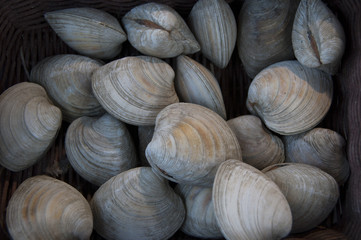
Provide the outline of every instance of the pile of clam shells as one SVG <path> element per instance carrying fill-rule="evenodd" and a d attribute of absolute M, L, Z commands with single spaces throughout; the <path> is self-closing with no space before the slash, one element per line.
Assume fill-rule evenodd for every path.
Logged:
<path fill-rule="evenodd" d="M 66 155 L 72 167 L 82 178 L 99 187 L 89 203 L 77 190 L 66 183 L 48 176 L 33 176 L 22 183 L 14 193 L 7 207 L 6 219 L 9 232 L 13 239 L 89 239 L 93 229 L 105 239 L 170 239 L 178 230 L 198 238 L 255 239 L 280 239 L 292 233 L 305 232 L 321 224 L 332 211 L 339 198 L 339 186 L 346 182 L 350 170 L 345 155 L 345 141 L 341 135 L 331 130 L 317 127 L 328 111 L 332 102 L 333 86 L 332 75 L 337 73 L 345 46 L 345 36 L 341 25 L 335 16 L 321 0 L 245 0 L 239 13 L 238 23 L 227 1 L 222 0 L 199 0 L 193 7 L 186 22 L 172 7 L 154 2 L 140 5 L 129 11 L 120 21 L 104 11 L 90 8 L 74 8 L 48 12 L 44 16 L 48 23 L 61 39 L 80 54 L 62 54 L 44 59 L 31 69 L 30 81 L 14 85 L 0 95 L 0 165 L 12 171 L 21 171 L 31 166 L 44 156 L 53 143 L 63 121 L 70 123 L 65 138 Z M 226 68 L 236 46 L 244 69 L 252 80 L 245 105 L 251 114 L 228 119 L 220 87 L 216 78 L 211 71 L 188 55 L 199 52 L 218 68 Z M 116 58 L 122 50 L 122 45 L 126 40 L 143 55 Z M 138 136 L 131 136 L 126 125 L 138 126 Z M 175 58 L 174 69 L 163 58 Z M 135 146 L 133 137 L 139 137 L 139 146 Z"/>

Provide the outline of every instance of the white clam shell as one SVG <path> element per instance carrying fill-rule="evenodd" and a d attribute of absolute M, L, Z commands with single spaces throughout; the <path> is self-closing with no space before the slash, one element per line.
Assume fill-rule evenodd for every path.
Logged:
<path fill-rule="evenodd" d="M 125 33 L 117 19 L 108 13 L 94 8 L 70 8 L 61 10 L 45 13 L 44 17 L 53 29 L 65 43 L 78 52 L 83 55 L 103 59 L 110 59 L 118 55 L 122 48 L 122 44 L 127 38 Z"/>
<path fill-rule="evenodd" d="M 158 240 L 170 238 L 181 226 L 185 216 L 185 210 L 182 200 L 168 184 L 165 179 L 153 173 L 151 167 L 139 167 L 121 173 L 109 180 L 98 189 L 94 195 L 91 204 L 94 217 L 94 228 L 100 235 L 109 240 L 116 239 L 127 239 L 131 240 L 138 239 L 151 239 Z"/>
<path fill-rule="evenodd" d="M 31 166 L 44 156 L 54 141 L 60 128 L 62 120 L 62 115 L 60 109 L 53 105 L 48 97 L 44 88 L 37 84 L 27 82 L 23 82 L 14 85 L 3 92 L 0 96 L 0 164 L 11 171 L 21 171 Z"/>

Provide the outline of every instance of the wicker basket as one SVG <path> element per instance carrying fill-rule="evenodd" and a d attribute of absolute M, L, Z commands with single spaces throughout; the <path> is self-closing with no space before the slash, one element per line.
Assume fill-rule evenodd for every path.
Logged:
<path fill-rule="evenodd" d="M 341 197 L 334 211 L 322 225 L 334 229 L 330 231 L 321 227 L 315 230 L 319 235 L 313 231 L 307 239 L 343 239 L 344 234 L 350 239 L 361 239 L 361 137 L 361 0 L 325 0 L 330 8 L 334 11 L 343 25 L 346 33 L 347 45 L 340 72 L 334 77 L 334 99 L 330 111 L 320 126 L 332 129 L 338 132 L 347 139 L 347 155 L 351 168 L 351 176 L 345 185 L 341 187 Z M 75 53 L 59 39 L 43 18 L 44 12 L 73 7 L 82 7 L 87 6 L 107 11 L 119 19 L 128 11 L 135 6 L 149 1 L 111 0 L 19 0 L 0 0 L 0 94 L 9 87 L 17 83 L 28 80 L 27 71 L 43 58 L 62 53 Z M 68 125 L 64 123 L 54 145 L 43 159 L 31 168 L 15 173 L 0 167 L 0 239 L 9 239 L 5 221 L 6 207 L 11 196 L 21 182 L 34 175 L 46 174 L 62 180 L 70 184 L 79 190 L 89 201 L 97 188 L 87 182 L 75 173 L 67 161 L 64 148 L 64 135 Z M 251 81 L 245 74 L 244 69 L 235 50 L 230 63 L 225 69 L 221 70 L 214 66 L 200 54 L 194 54 L 192 57 L 213 71 L 221 86 L 227 111 L 227 117 L 231 118 L 248 113 L 245 106 L 248 88 Z M 174 1 L 160 0 L 158 2 L 164 3 L 174 8 L 185 18 L 197 0 Z M 122 52 L 117 58 L 128 55 L 140 54 L 126 42 Z M 243 1 L 229 1 L 237 17 Z M 178 232 L 172 239 L 195 239 Z M 131 132 L 136 140 L 136 127 L 129 126 Z M 91 239 L 103 239 L 94 232 Z M 174 59 L 166 59 L 170 64 L 174 66 Z"/>

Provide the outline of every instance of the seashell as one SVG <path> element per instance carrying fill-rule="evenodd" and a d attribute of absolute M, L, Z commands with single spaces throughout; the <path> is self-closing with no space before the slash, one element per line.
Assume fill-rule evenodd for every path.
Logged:
<path fill-rule="evenodd" d="M 212 199 L 212 188 L 206 188 L 197 186 L 178 184 L 175 188 L 176 193 L 178 193 L 183 199 L 185 206 L 186 211 L 186 215 L 185 220 L 180 230 L 188 235 L 199 238 L 222 238 L 223 236 L 218 226 L 214 212 L 213 204 Z"/>
<path fill-rule="evenodd" d="M 226 119 L 226 111 L 225 106 L 223 100 L 222 93 L 217 80 L 211 72 L 201 64 L 186 56 L 177 56 L 177 62 L 175 84 L 175 88 L 178 95 L 181 101 L 198 104 L 208 108 L 214 111 L 219 114 L 222 118 Z"/>
<path fill-rule="evenodd" d="M 225 0 L 200 0 L 194 5 L 188 17 L 188 23 L 190 28 L 194 34 L 200 45 L 202 54 L 219 68 L 225 68 L 229 62 L 236 44 L 237 34 L 237 29 L 235 17 L 232 10 Z"/>
<path fill-rule="evenodd" d="M 67 130 L 65 141 L 65 149 L 69 162 L 78 174 L 88 181 L 96 185 L 100 186 L 112 177 L 137 165 L 137 160 L 135 147 L 130 134 L 124 124 L 107 113 L 100 117 L 80 117 L 71 123 Z"/>
<path fill-rule="evenodd" d="M 139 156 L 142 166 L 150 166 L 147 159 L 146 160 L 145 152 L 147 145 L 151 142 L 154 132 L 154 130 L 155 126 L 139 126 L 138 128 L 139 152 Z"/>
<path fill-rule="evenodd" d="M 128 40 L 134 48 L 143 54 L 163 58 L 168 58 L 175 57 L 181 54 L 191 54 L 199 51 L 200 47 L 192 33 L 180 15 L 173 9 L 167 5 L 156 3 L 147 3 L 135 7 L 122 18 L 122 22 L 128 35 Z"/>
<path fill-rule="evenodd" d="M 165 108 L 158 114 L 156 122 L 155 131 L 152 140 L 148 145 L 146 149 L 146 156 L 148 161 L 156 173 L 174 182 L 193 185 L 198 185 L 208 187 L 212 186 L 215 174 L 219 165 L 223 162 L 230 158 L 241 159 L 241 150 L 237 138 L 229 127 L 224 119 L 214 112 L 206 108 L 199 105 L 188 103 L 175 103 Z"/>
<path fill-rule="evenodd" d="M 81 54 L 91 57 L 103 59 L 111 59 L 118 55 L 121 51 L 122 47 L 122 43 L 126 41 L 127 37 L 125 33 L 117 19 L 108 13 L 104 11 L 92 8 L 70 8 L 49 12 L 44 14 L 45 19 L 61 39 L 70 47 Z"/>
<path fill-rule="evenodd" d="M 174 88 L 174 78 L 175 74 L 170 65 L 163 61 L 154 57 L 144 56 L 126 57 L 109 63 L 95 71 L 92 77 L 92 85 L 93 93 L 107 112 L 124 122 L 134 125 L 155 125 L 155 120 L 157 115 L 162 109 L 168 105 L 179 101 Z"/>
<path fill-rule="evenodd" d="M 292 41 L 291 37 L 294 17 L 300 0 L 290 0 L 246 0 L 243 4 L 239 14 L 238 23 L 238 34 L 237 41 L 238 53 L 247 74 L 252 78 L 253 78 L 262 70 L 270 65 L 281 61 L 294 59 L 294 55 L 292 47 Z"/>
<path fill-rule="evenodd" d="M 318 168 L 309 165 L 297 163 L 283 163 L 270 166 L 262 171 L 277 184 L 286 198 L 291 208 L 293 218 L 292 229 L 291 233 L 297 233 L 306 231 L 312 229 L 325 220 L 335 206 L 339 196 L 338 184 L 333 177 Z"/>
<path fill-rule="evenodd" d="M 222 163 L 219 167 L 214 181 L 212 197 L 214 209 L 218 224 L 222 232 L 226 239 L 280 239 L 288 235 L 291 229 L 292 221 L 292 217 L 290 207 L 285 197 L 280 190 L 279 187 L 260 171 L 253 167 L 247 164 L 234 159 L 230 159 Z"/>
<path fill-rule="evenodd" d="M 62 120 L 62 115 L 60 109 L 53 105 L 48 97 L 44 88 L 37 84 L 27 82 L 23 82 L 14 85 L 3 92 L 0 96 L 0 164 L 6 168 L 14 172 L 23 170 L 31 166 L 44 156 L 54 141 L 60 128 Z"/>
<path fill-rule="evenodd" d="M 250 85 L 246 104 L 248 109 L 251 113 L 260 117 L 269 129 L 283 135 L 291 135 L 300 133 L 311 129 L 317 125 L 323 118 L 328 111 L 331 105 L 333 90 L 333 85 L 331 77 L 327 74 L 319 70 L 305 67 L 296 61 L 286 61 L 274 64 L 261 71 L 254 79 Z"/>
<path fill-rule="evenodd" d="M 260 170 L 270 165 L 284 162 L 285 158 L 284 149 L 283 143 L 280 138 L 268 131 L 263 125 L 261 121 L 258 117 L 251 115 L 238 116 L 239 117 L 228 120 L 227 123 L 232 130 L 235 134 L 237 138 L 242 151 L 242 158 L 244 162 Z"/>
<path fill-rule="evenodd" d="M 153 173 L 151 167 L 137 167 L 119 174 L 115 176 L 102 185 L 95 193 L 91 202 L 91 206 L 94 217 L 94 228 L 100 235 L 109 240 L 116 239 L 153 239 L 155 240 L 168 239 L 180 228 L 185 217 L 185 210 L 182 200 L 168 184 L 166 180 Z"/>
<path fill-rule="evenodd" d="M 102 114 L 104 110 L 95 97 L 92 92 L 91 85 L 91 76 L 96 69 L 103 65 L 100 62 L 84 56 L 68 54 L 62 54 L 43 59 L 43 60 L 33 67 L 30 77 L 30 81 L 40 84 L 45 88 L 50 97 L 54 102 L 62 111 L 64 120 L 70 122 L 81 116 L 96 116 Z"/>
<path fill-rule="evenodd" d="M 298 9 L 295 16 L 292 33 L 292 42 L 295 56 L 300 63 L 311 68 L 317 68 L 331 74 L 335 74 L 337 71 L 341 61 L 345 48 L 345 34 L 342 26 L 336 17 L 327 6 L 327 5 L 320 0 L 302 0 L 299 5 Z"/>
<path fill-rule="evenodd" d="M 93 216 L 89 204 L 80 192 L 65 182 L 43 175 L 39 175 L 27 179 L 21 183 L 11 197 L 7 207 L 6 216 L 6 224 L 12 239 L 47 239 L 51 240 L 62 239 L 89 239 L 93 229 Z"/>
<path fill-rule="evenodd" d="M 286 162 L 302 163 L 312 165 L 319 168 L 332 176 L 341 185 L 345 183 L 350 173 L 350 168 L 346 156 L 345 147 L 346 143 L 343 137 L 336 132 L 328 129 L 320 128 L 314 128 L 308 132 L 290 136 L 284 137 L 285 148 L 286 152 Z"/>

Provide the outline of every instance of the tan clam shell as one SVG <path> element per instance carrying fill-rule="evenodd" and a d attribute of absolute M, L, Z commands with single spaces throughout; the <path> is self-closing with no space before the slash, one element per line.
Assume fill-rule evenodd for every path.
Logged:
<path fill-rule="evenodd" d="M 199 238 L 219 238 L 223 237 L 223 236 L 218 226 L 214 211 L 212 199 L 212 188 L 208 188 L 196 186 L 181 184 L 177 184 L 175 190 L 182 198 L 184 202 L 186 211 L 186 215 L 185 220 L 180 230 L 188 235 L 193 236 Z"/>
<path fill-rule="evenodd" d="M 238 116 L 239 117 L 228 120 L 227 123 L 232 130 L 235 134 L 239 142 L 242 152 L 242 158 L 244 162 L 260 170 L 272 164 L 281 163 L 285 161 L 284 146 L 282 140 L 278 137 L 267 130 L 263 125 L 261 121 L 258 117 L 251 115 Z"/>
<path fill-rule="evenodd" d="M 262 171 L 277 184 L 286 198 L 291 208 L 293 218 L 292 229 L 293 233 L 303 232 L 311 229 L 321 223 L 330 213 L 336 204 L 339 196 L 339 192 L 338 185 L 334 178 L 320 169 L 309 165 L 297 163 L 283 163 L 270 166 Z"/>
<path fill-rule="evenodd" d="M 229 62 L 236 44 L 237 32 L 236 20 L 232 10 L 226 1 L 222 0 L 200 0 L 194 5 L 188 17 L 188 25 L 194 34 L 200 45 L 202 54 L 219 68 L 225 68 Z"/>
<path fill-rule="evenodd" d="M 154 132 L 154 130 L 155 126 L 139 126 L 138 128 L 139 152 L 139 158 L 142 165 L 143 166 L 149 166 L 148 160 L 146 159 L 145 152 L 147 145 L 151 142 Z"/>
<path fill-rule="evenodd" d="M 65 141 L 65 146 L 66 154 L 70 163 L 77 173 L 89 182 L 99 186 L 112 177 L 137 165 L 137 160 L 135 147 L 131 135 L 124 124 L 107 113 L 100 117 L 80 117 L 71 123 L 67 130 Z"/>
<path fill-rule="evenodd" d="M 168 6 L 163 4 L 151 2 L 135 7 L 122 18 L 122 22 L 128 35 L 128 40 L 134 48 L 143 54 L 163 58 L 168 58 L 175 57 L 181 54 L 191 54 L 199 51 L 200 47 L 197 41 L 183 19 L 175 10 Z"/>
<path fill-rule="evenodd" d="M 175 84 L 175 88 L 178 95 L 181 101 L 198 104 L 208 108 L 214 111 L 219 114 L 222 118 L 226 119 L 226 111 L 221 90 L 219 84 L 217 80 L 211 72 L 205 67 L 201 64 L 187 56 L 182 55 L 177 57 L 177 62 Z"/>
<path fill-rule="evenodd" d="M 346 143 L 343 137 L 336 132 L 329 129 L 319 128 L 315 128 L 305 133 L 284 137 L 286 156 L 286 162 L 302 163 L 312 165 L 319 168 L 334 177 L 337 182 L 341 185 L 346 182 L 350 172 L 350 168 L 346 157 L 346 153 L 345 149 Z"/>
<path fill-rule="evenodd" d="M 291 229 L 292 223 L 292 218 L 291 211 L 286 199 L 277 185 L 260 171 L 249 165 L 237 160 L 231 159 L 222 163 L 219 167 L 214 181 L 212 197 L 216 217 L 220 228 L 226 239 L 262 239 L 266 240 L 273 239 L 280 239 L 288 235 Z"/>
<path fill-rule="evenodd" d="M 174 88 L 174 80 L 175 74 L 170 65 L 163 61 L 154 57 L 146 56 L 139 56 L 137 57 L 125 57 L 121 59 L 113 61 L 103 66 L 94 72 L 92 79 L 92 86 L 93 92 L 97 99 L 107 112 L 124 122 L 137 126 L 144 125 L 155 125 L 155 120 L 157 115 L 162 109 L 168 105 L 179 101 Z"/>
<path fill-rule="evenodd" d="M 292 33 L 292 42 L 295 55 L 299 62 L 304 65 L 311 68 L 318 68 L 330 74 L 335 74 L 339 67 L 345 48 L 345 34 L 342 26 L 337 18 L 327 6 L 327 5 L 320 0 L 302 0 L 299 5 L 298 9 L 295 16 Z"/>
<path fill-rule="evenodd" d="M 84 240 L 89 239 L 93 229 L 93 219 L 91 210 L 89 204 L 80 192 L 65 182 L 43 175 L 40 175 L 29 178 L 21 183 L 12 196 L 8 204 L 6 214 L 6 224 L 12 239 L 31 239 L 35 240 L 42 239 L 54 240 L 61 239 L 80 239 Z"/>
<path fill-rule="evenodd" d="M 247 100 L 246 104 L 248 109 L 251 113 L 260 117 L 267 127 L 273 131 L 283 135 L 291 135 L 300 133 L 311 129 L 317 125 L 323 118 L 329 110 L 331 104 L 333 92 L 333 83 L 331 77 L 327 74 L 319 70 L 305 67 L 296 61 L 284 61 L 272 65 L 261 71 L 253 80 L 249 88 Z"/>
<path fill-rule="evenodd" d="M 69 54 L 63 54 L 45 58 L 34 66 L 31 72 L 30 81 L 40 84 L 45 88 L 50 97 L 54 102 L 62 111 L 64 120 L 70 122 L 81 116 L 96 116 L 102 114 L 104 110 L 95 97 L 92 92 L 91 85 L 91 76 L 96 69 L 103 65 L 102 63 L 93 59 L 84 56 Z"/>
<path fill-rule="evenodd" d="M 110 59 L 118 55 L 121 51 L 123 42 L 128 38 L 117 19 L 108 13 L 104 11 L 92 8 L 69 8 L 45 13 L 44 16 L 46 20 L 52 28 L 63 41 L 73 49 L 83 55 L 103 59 Z"/>
<path fill-rule="evenodd" d="M 237 41 L 238 53 L 247 74 L 252 78 L 253 78 L 263 69 L 270 65 L 281 61 L 294 59 L 294 55 L 292 47 L 292 41 L 291 36 L 294 17 L 298 6 L 299 0 L 246 0 L 243 4 L 239 14 L 238 23 L 238 34 Z"/>
<path fill-rule="evenodd" d="M 206 108 L 199 105 L 188 103 L 175 103 L 165 108 L 158 114 L 156 122 L 155 131 L 152 140 L 148 145 L 146 149 L 146 156 L 150 164 L 155 172 L 168 179 L 175 182 L 193 185 L 199 185 L 208 187 L 212 186 L 215 174 L 219 165 L 226 160 L 230 158 L 241 159 L 241 150 L 237 138 L 229 127 L 224 119 L 214 112 Z"/>
<path fill-rule="evenodd" d="M 14 85 L 3 92 L 0 96 L 0 164 L 11 171 L 21 171 L 31 166 L 44 156 L 54 141 L 60 128 L 62 120 L 62 115 L 60 109 L 53 105 L 48 97 L 44 88 L 37 84 L 27 82 L 23 82 Z"/>
<path fill-rule="evenodd" d="M 94 217 L 94 228 L 100 235 L 109 240 L 116 239 L 151 239 L 158 240 L 170 238 L 181 226 L 185 216 L 185 210 L 182 200 L 169 185 L 165 179 L 153 173 L 151 167 L 139 167 L 121 173 L 109 180 L 98 189 L 94 195 L 91 204 Z"/>

